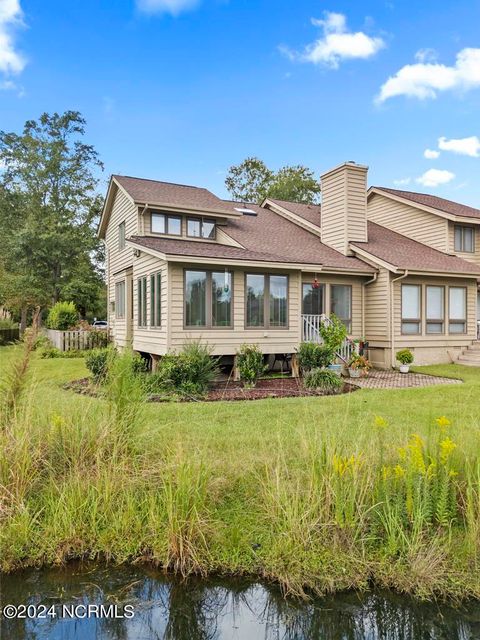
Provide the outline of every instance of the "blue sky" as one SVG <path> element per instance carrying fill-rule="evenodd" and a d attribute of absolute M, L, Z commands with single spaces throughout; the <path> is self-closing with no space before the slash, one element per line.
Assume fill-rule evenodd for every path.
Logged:
<path fill-rule="evenodd" d="M 24 121 L 46 111 L 80 110 L 88 121 L 88 141 L 96 146 L 105 164 L 104 180 L 113 172 L 205 186 L 220 195 L 226 195 L 223 183 L 228 167 L 250 155 L 260 156 L 270 167 L 301 163 L 320 173 L 347 159 L 370 165 L 369 183 L 425 191 L 480 207 L 480 3 L 476 1 L 374 1 L 354 2 L 294 0 L 88 0 L 70 2 L 46 0 L 0 0 L 0 129 L 20 131 Z"/>

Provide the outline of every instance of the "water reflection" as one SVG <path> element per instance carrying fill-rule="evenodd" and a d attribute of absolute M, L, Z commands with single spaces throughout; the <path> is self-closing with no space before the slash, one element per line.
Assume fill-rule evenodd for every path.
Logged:
<path fill-rule="evenodd" d="M 2 606 L 8 603 L 43 604 L 47 606 L 66 604 L 117 604 L 121 613 L 126 604 L 133 605 L 135 613 L 133 619 L 104 619 L 92 617 L 87 619 L 0 620 L 1 639 L 30 640 L 116 639 L 121 640 L 304 640 L 472 640 L 480 638 L 480 606 L 476 602 L 457 611 L 443 605 L 419 603 L 393 594 L 377 592 L 362 596 L 351 593 L 338 595 L 306 603 L 284 599 L 276 587 L 243 580 L 212 580 L 192 579 L 181 581 L 164 575 L 150 568 L 130 567 L 108 567 L 96 565 L 69 565 L 66 569 L 32 570 L 3 577 L 1 587 Z"/>

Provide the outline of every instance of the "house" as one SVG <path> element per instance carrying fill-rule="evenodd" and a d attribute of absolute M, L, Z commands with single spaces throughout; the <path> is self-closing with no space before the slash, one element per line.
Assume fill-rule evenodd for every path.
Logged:
<path fill-rule="evenodd" d="M 377 187 L 367 188 L 367 167 L 349 161 L 321 175 L 322 206 L 293 203 L 268 198 L 260 205 L 223 200 L 203 188 L 117 175 L 111 177 L 98 231 L 106 244 L 109 320 L 115 345 L 127 346 L 156 360 L 164 354 L 180 348 L 189 338 L 207 341 L 215 354 L 231 359 L 242 343 L 257 343 L 265 354 L 293 354 L 301 341 L 318 339 L 319 324 L 333 312 L 344 322 L 351 336 L 368 340 L 370 358 L 376 367 L 389 368 L 395 364 L 395 352 L 404 346 L 413 349 L 417 364 L 452 362 L 459 358 L 469 360 L 472 346 L 479 339 L 480 299 L 480 210 L 428 195 Z"/>

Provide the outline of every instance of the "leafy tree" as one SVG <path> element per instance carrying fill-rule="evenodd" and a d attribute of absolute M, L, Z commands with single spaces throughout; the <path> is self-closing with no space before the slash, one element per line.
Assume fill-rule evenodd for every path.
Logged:
<path fill-rule="evenodd" d="M 0 179 L 0 230 L 5 241 L 0 248 L 0 260 L 9 282 L 4 291 L 0 290 L 6 304 L 18 310 L 24 323 L 28 309 L 38 305 L 44 307 L 66 298 L 73 300 L 84 313 L 97 304 L 103 289 L 101 254 L 95 232 L 100 208 L 100 200 L 96 192 L 99 171 L 102 165 L 94 148 L 83 142 L 86 122 L 78 111 L 67 111 L 62 114 L 42 114 L 38 120 L 27 121 L 21 134 L 0 131 L 0 164 L 4 167 Z"/>
<path fill-rule="evenodd" d="M 313 171 L 303 165 L 289 166 L 283 167 L 276 172 L 269 169 L 262 160 L 255 157 L 249 157 L 239 164 L 230 167 L 225 183 L 228 190 L 234 199 L 239 201 L 260 203 L 264 198 L 268 197 L 302 203 L 313 203 L 318 202 L 320 191 L 320 184 L 315 178 Z"/>
<path fill-rule="evenodd" d="M 245 159 L 242 163 L 230 167 L 225 183 L 228 190 L 235 200 L 245 202 L 261 202 L 267 194 L 270 185 L 273 179 L 274 175 L 268 168 L 263 161 L 255 157 L 250 157 Z"/>

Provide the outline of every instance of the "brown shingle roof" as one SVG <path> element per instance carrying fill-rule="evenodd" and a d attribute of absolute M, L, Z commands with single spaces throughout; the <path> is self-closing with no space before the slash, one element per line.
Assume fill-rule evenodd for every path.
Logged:
<path fill-rule="evenodd" d="M 124 188 L 134 201 L 143 204 L 173 206 L 181 208 L 224 213 L 231 215 L 240 215 L 231 204 L 229 206 L 223 201 L 206 189 L 197 187 L 119 175 L 111 176 Z"/>
<path fill-rule="evenodd" d="M 317 236 L 270 210 L 256 205 L 248 206 L 258 214 L 254 216 L 244 216 L 231 220 L 225 230 L 227 234 L 246 248 L 286 257 L 288 261 L 297 263 L 320 264 L 325 268 L 345 269 L 351 271 L 361 271 L 369 273 L 374 271 L 369 265 L 354 257 L 347 257 L 322 243 Z"/>
<path fill-rule="evenodd" d="M 269 200 L 290 211 L 310 222 L 320 227 L 321 221 L 321 206 L 318 204 L 313 204 L 295 203 L 277 199 L 269 198 Z"/>
<path fill-rule="evenodd" d="M 183 240 L 170 238 L 145 236 L 133 236 L 127 240 L 136 245 L 154 250 L 164 254 L 191 257 L 198 257 L 241 260 L 252 261 L 275 262 L 283 263 L 292 261 L 285 257 L 223 244 L 188 240 Z"/>
<path fill-rule="evenodd" d="M 354 247 L 365 250 L 372 255 L 400 269 L 408 269 L 414 271 L 429 271 L 447 273 L 466 273 L 474 275 L 480 275 L 480 267 L 473 263 L 454 256 L 449 255 L 406 237 L 382 226 L 372 222 L 368 222 L 368 242 L 355 242 L 349 243 Z"/>
<path fill-rule="evenodd" d="M 411 201 L 415 203 L 430 207 L 455 216 L 474 218 L 480 219 L 480 209 L 478 209 L 439 197 L 433 195 L 381 187 L 373 187 L 377 190 L 392 194 Z"/>

